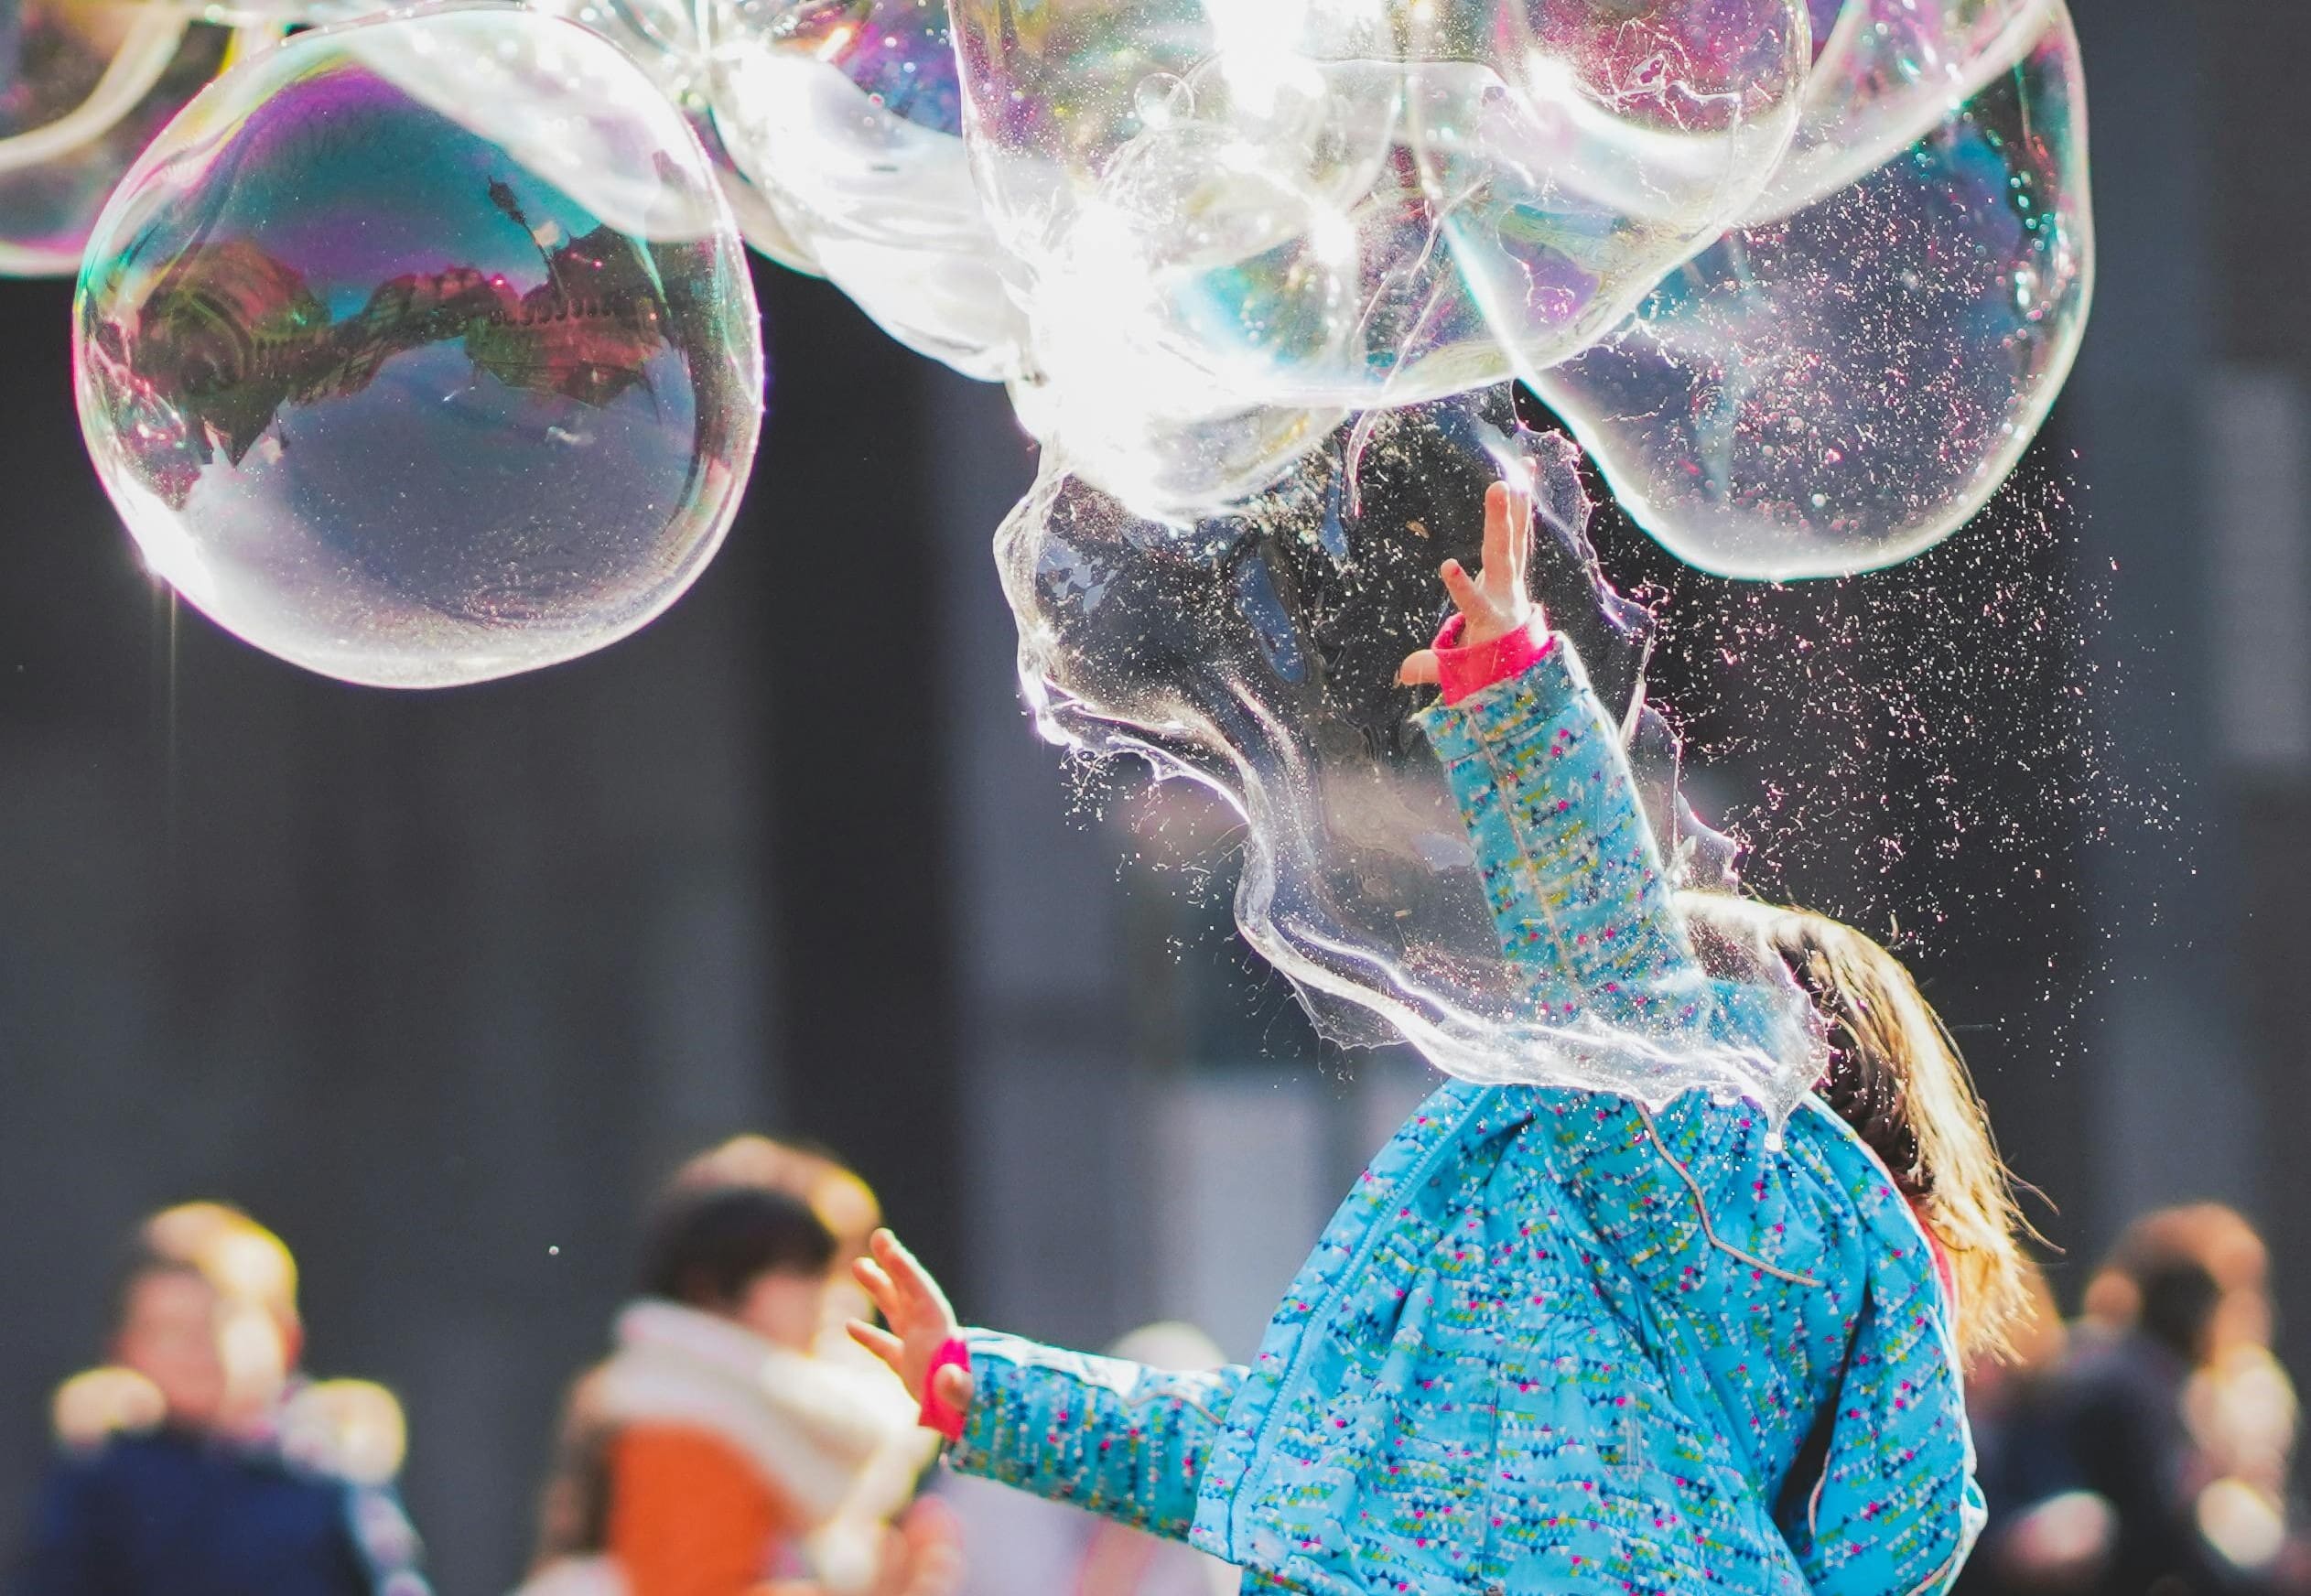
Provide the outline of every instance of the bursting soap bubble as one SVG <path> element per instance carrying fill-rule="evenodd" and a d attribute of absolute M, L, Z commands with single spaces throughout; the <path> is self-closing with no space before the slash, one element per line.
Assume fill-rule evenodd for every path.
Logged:
<path fill-rule="evenodd" d="M 309 669 L 358 683 L 427 686 L 481 680 L 568 659 L 631 633 L 672 603 L 709 559 L 734 512 L 757 442 L 763 376 L 756 312 L 737 236 L 705 156 L 676 110 L 620 51 L 578 27 L 515 8 L 451 8 L 308 33 L 239 69 L 204 93 L 141 158 L 101 219 L 82 271 L 75 323 L 81 416 L 101 475 L 153 570 L 227 630 Z"/>
<path fill-rule="evenodd" d="M 1817 56 L 1796 136 L 1747 221 L 1754 224 L 1782 218 L 1864 177 L 1929 133 L 1992 79 L 2012 68 L 2049 29 L 2061 0 L 1945 0 L 1925 5 L 1906 0 L 1814 0 Z"/>
<path fill-rule="evenodd" d="M 1644 706 L 1640 674 L 1647 617 L 1607 586 L 1584 535 L 1589 509 L 1568 442 L 1518 428 L 1506 388 L 1363 416 L 1322 439 L 1281 483 L 1236 513 L 1182 527 L 1144 520 L 1046 454 L 1040 480 L 998 534 L 998 561 L 1021 629 L 1022 688 L 1047 738 L 1092 756 L 1130 755 L 1219 794 L 1247 823 L 1236 915 L 1245 938 L 1292 980 L 1324 1034 L 1348 1046 L 1409 1039 L 1447 1073 L 1482 1082 L 1547 1080 L 1662 1102 L 1696 1086 L 1787 1111 L 1812 1082 L 1815 1052 L 1799 1033 L 1773 1056 L 1720 1047 L 1690 1030 L 1568 1020 L 1536 1011 L 1517 967 L 1504 958 L 1478 863 L 1438 760 L 1414 715 L 1432 695 L 1396 680 L 1405 654 L 1428 644 L 1445 607 L 1436 569 L 1447 555 L 1476 564 L 1487 484 L 1506 475 L 1536 482 L 1543 523 L 1534 584 L 1555 626 L 1574 638 L 1609 715 L 1631 727 L 1663 853 L 1687 884 L 1723 885 L 1731 850 L 1695 825 L 1673 791 L 1673 742 Z"/>
<path fill-rule="evenodd" d="M 112 191 L 155 135 L 221 70 L 233 35 L 172 5 L 139 0 L 0 0 L 0 275 L 67 276 L 77 270 L 90 232 Z"/>
<path fill-rule="evenodd" d="M 1942 539 L 1982 510 L 2017 462 L 2050 409 L 2077 352 L 2090 300 L 2093 253 L 2087 190 L 2083 85 L 2075 32 L 2057 6 L 2026 52 L 1922 139 L 1867 177 L 1785 220 L 1737 232 L 1666 279 L 1634 320 L 1578 359 L 1533 374 L 1535 385 L 1593 455 L 1625 508 L 1681 559 L 1723 575 L 1777 579 L 1841 574 L 1897 562 Z"/>
<path fill-rule="evenodd" d="M 153 568 L 228 627 L 295 662 L 357 681 L 428 686 L 565 660 L 640 627 L 680 592 L 720 539 L 752 458 L 763 372 L 731 208 L 757 248 L 828 277 L 893 336 L 968 374 L 1004 382 L 1043 459 L 996 550 L 1021 638 L 1022 684 L 1047 735 L 1088 754 L 1132 753 L 1224 796 L 1248 825 L 1237 922 L 1343 1042 L 1408 1039 L 1456 1075 L 1607 1088 L 1658 1101 L 1696 1086 L 1787 1110 L 1813 1073 L 1809 1044 L 1742 1056 L 1676 1030 L 1550 1020 L 1502 946 L 1462 823 L 1396 669 L 1441 619 L 1440 560 L 1475 554 L 1485 484 L 1506 473 L 1535 480 L 1550 529 L 1542 599 L 1575 640 L 1647 780 L 1666 865 L 1681 882 L 1730 880 L 1728 854 L 1676 801 L 1676 740 L 1642 701 L 1646 617 L 1615 597 L 1589 550 L 1573 446 L 1517 427 L 1508 383 L 1534 385 L 1648 533 L 1696 566 L 1768 579 L 1862 571 L 1921 551 L 1986 504 L 2042 423 L 2078 349 L 2094 273 L 2078 47 L 2060 0 L 531 0 L 535 6 L 436 10 L 305 36 L 239 67 L 191 104 L 129 174 L 90 243 L 77 316 L 81 411 L 98 466 Z"/>

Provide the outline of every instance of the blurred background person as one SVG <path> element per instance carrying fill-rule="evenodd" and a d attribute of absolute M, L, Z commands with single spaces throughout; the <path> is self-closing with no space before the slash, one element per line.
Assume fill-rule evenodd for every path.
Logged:
<path fill-rule="evenodd" d="M 752 1186 L 788 1192 L 804 1202 L 834 1239 L 820 1325 L 813 1344 L 813 1354 L 886 1375 L 881 1364 L 858 1346 L 844 1328 L 851 1319 L 872 1316 L 872 1303 L 853 1276 L 851 1263 L 868 1256 L 869 1238 L 884 1222 L 880 1198 L 861 1177 L 824 1150 L 755 1134 L 739 1135 L 692 1158 L 677 1170 L 669 1186 L 675 1191 Z"/>
<path fill-rule="evenodd" d="M 1976 1447 L 1978 1481 L 1984 1494 L 1988 1522 L 1955 1586 L 1956 1596 L 2016 1596 L 2089 1591 L 2108 1574 L 2116 1530 L 2114 1512 L 2106 1498 L 2085 1489 L 2054 1418 L 2053 1405 L 2070 1347 L 2070 1335 L 2044 1270 L 2033 1259 L 2025 1272 L 2030 1310 L 2012 1327 L 2007 1355 L 1977 1357 L 1967 1372 L 1967 1406 Z"/>
<path fill-rule="evenodd" d="M 2311 1566 L 2290 1494 L 2298 1407 L 2292 1382 L 2272 1351 L 2267 1248 L 2254 1228 L 2231 1208 L 2200 1203 L 2154 1211 L 2129 1225 L 2090 1281 L 2060 1373 L 2041 1388 L 2025 1422 L 2000 1444 L 2059 1458 L 2046 1468 L 2067 1473 L 2068 1493 L 2032 1505 L 2016 1525 L 2082 1492 L 2100 1501 L 2107 1516 L 2107 1543 L 2093 1578 L 2076 1583 L 2049 1579 L 2017 1590 L 2088 1590 L 2099 1596 L 2211 1596 L 2218 1592 L 2296 1591 L 2311 1589 Z"/>
<path fill-rule="evenodd" d="M 939 1494 L 956 1508 L 962 1528 L 963 1580 L 960 1596 L 1234 1596 L 1241 1582 L 1240 1570 L 1192 1547 L 981 1478 L 949 1473 L 942 1478 Z M 1166 1371 L 1189 1372 L 1220 1366 L 1228 1361 L 1225 1353 L 1204 1332 L 1185 1323 L 1161 1322 L 1132 1331 L 1109 1349 L 1108 1355 Z"/>
<path fill-rule="evenodd" d="M 567 1402 L 556 1461 L 543 1502 L 538 1555 L 524 1596 L 752 1596 L 773 1591 L 870 1596 L 949 1596 L 958 1570 L 951 1515 L 941 1504 L 912 1501 L 937 1446 L 895 1378 L 848 1352 L 829 1356 L 827 1332 L 853 1310 L 833 1283 L 880 1217 L 865 1182 L 826 1156 L 750 1136 L 699 1154 L 667 1182 L 649 1224 L 638 1298 L 618 1315 L 613 1355 L 578 1379 Z"/>
<path fill-rule="evenodd" d="M 304 1345 L 294 1258 L 277 1236 L 233 1207 L 205 1202 L 165 1209 L 140 1226 L 121 1279 L 109 1364 L 71 1377 L 55 1394 L 51 1415 L 60 1453 L 38 1504 L 16 1590 L 26 1596 L 423 1596 L 416 1539 L 392 1488 L 405 1445 L 399 1403 L 383 1388 L 363 1382 L 308 1382 L 297 1372 Z"/>
<path fill-rule="evenodd" d="M 2203 1351 L 2184 1388 L 2184 1421 L 2205 1471 L 2217 1482 L 2245 1488 L 2277 1515 L 2288 1497 L 2299 1418 L 2296 1394 L 2290 1377 L 2273 1353 L 2268 1249 L 2261 1235 L 2242 1215 L 2220 1203 L 2198 1203 L 2155 1211 L 2127 1230 L 2086 1293 L 2086 1324 L 2096 1337 L 2122 1337 L 2143 1322 L 2146 1281 L 2155 1279 L 2176 1260 L 2193 1261 L 2212 1280 L 2216 1294 Z M 2212 1518 L 2244 1526 L 2238 1513 L 2211 1508 Z M 2241 1547 L 2264 1537 L 2228 1537 Z"/>

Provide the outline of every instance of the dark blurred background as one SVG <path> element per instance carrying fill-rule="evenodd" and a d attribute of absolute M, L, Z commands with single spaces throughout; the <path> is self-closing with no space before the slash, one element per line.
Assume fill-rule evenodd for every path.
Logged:
<path fill-rule="evenodd" d="M 230 1197 L 283 1233 L 303 1263 L 314 1369 L 386 1380 L 409 1407 L 408 1499 L 445 1592 L 502 1591 L 520 1569 L 556 1396 L 624 1294 L 639 1199 L 682 1154 L 740 1128 L 815 1138 L 854 1160 L 974 1317 L 1085 1346 L 1161 1313 L 1199 1319 L 1239 1356 L 1346 1176 L 1423 1084 L 1418 1061 L 1327 1054 L 1226 934 L 1225 893 L 1128 863 L 1127 806 L 1089 803 L 1021 717 L 988 540 L 1033 466 L 1002 397 L 903 352 L 824 285 L 760 269 L 776 376 L 762 456 L 729 546 L 687 599 L 635 641 L 544 675 L 435 696 L 388 696 L 302 675 L 180 612 L 145 577 L 80 448 L 70 393 L 66 286 L 0 286 L 0 1536 L 12 1536 L 46 1449 L 48 1392 L 96 1356 L 119 1243 L 140 1213 L 190 1195 Z M 2041 448 L 1989 515 L 1904 570 L 1769 593 L 1698 578 L 1609 519 L 1599 533 L 1618 579 L 1657 588 L 1671 617 L 1658 685 L 1690 729 L 1701 796 L 1752 840 L 1754 881 L 1898 937 L 1981 1074 L 2013 1161 L 2053 1202 L 2037 1210 L 2065 1292 L 2123 1221 L 2154 1202 L 2206 1196 L 2238 1202 L 2273 1238 L 2284 1353 L 2311 1356 L 2311 1190 L 2300 1180 L 2311 871 L 2310 306 L 2305 301 L 2311 12 L 2262 0 L 2084 0 L 2102 251 L 2100 304 L 2078 375 Z"/>

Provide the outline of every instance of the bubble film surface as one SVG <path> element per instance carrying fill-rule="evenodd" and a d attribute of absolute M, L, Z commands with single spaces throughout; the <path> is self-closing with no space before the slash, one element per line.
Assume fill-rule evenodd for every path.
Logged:
<path fill-rule="evenodd" d="M 85 0 L 0 0 L 0 275 L 63 275 L 76 272 L 90 232 L 111 193 L 155 135 L 221 70 L 232 36 L 229 29 L 200 22 L 176 6 L 137 0 L 109 4 Z"/>
<path fill-rule="evenodd" d="M 1505 473 L 1536 480 L 1547 524 L 1538 595 L 1575 642 L 1631 750 L 1669 870 L 1683 883 L 1729 883 L 1731 846 L 1694 825 L 1676 789 L 1679 741 L 1643 701 L 1649 617 L 1612 591 L 1589 548 L 1574 447 L 1516 426 L 1507 382 L 1528 381 L 1567 422 L 1627 509 L 1667 550 L 1704 571 L 1775 579 L 1867 570 L 1927 548 L 1986 504 L 2039 427 L 2076 352 L 2094 275 L 2079 51 L 2060 0 L 530 0 L 533 9 L 450 9 L 308 36 L 236 70 L 162 134 L 108 208 L 88 251 L 78 314 L 82 413 L 101 470 L 153 567 L 228 627 L 302 664 L 357 681 L 414 685 L 475 680 L 565 659 L 635 629 L 676 596 L 718 542 L 752 457 L 763 372 L 738 239 L 840 286 L 891 335 L 970 375 L 1004 381 L 1043 466 L 997 541 L 1028 695 L 1046 735 L 1090 755 L 1132 754 L 1223 797 L 1247 825 L 1236 920 L 1339 1041 L 1410 1041 L 1455 1075 L 1607 1088 L 1658 1102 L 1696 1086 L 1786 1112 L 1813 1076 L 1817 1051 L 1795 1030 L 1768 1057 L 1731 1052 L 1668 1021 L 1553 1023 L 1498 942 L 1467 836 L 1397 669 L 1442 618 L 1440 561 L 1476 559 L 1485 486 Z M 127 5 L 48 68 L 0 81 L 46 84 L 0 136 L 98 99 L 123 130 L 147 100 L 159 124 L 178 52 L 221 37 Z M 36 166 L 0 137 L 0 194 Z M 1755 950 L 1712 949 L 1733 966 L 1779 970 Z"/>
<path fill-rule="evenodd" d="M 945 0 L 708 0 L 716 130 L 737 164 L 812 261 L 898 340 L 972 376 L 999 379 L 1016 370 L 1021 322 L 1002 279 L 1002 256 L 972 183 L 961 127 L 960 87 Z"/>
<path fill-rule="evenodd" d="M 1539 1081 L 1613 1090 L 1659 1102 L 1695 1086 L 1787 1110 L 1811 1080 L 1815 1060 L 1800 1028 L 1774 1059 L 1719 1047 L 1669 1021 L 1654 1030 L 1539 1016 L 1499 944 L 1471 845 L 1437 760 L 1410 717 L 1433 694 L 1396 682 L 1404 655 L 1429 643 L 1445 609 L 1435 570 L 1447 555 L 1476 563 L 1485 486 L 1505 472 L 1537 475 L 1545 525 L 1533 583 L 1556 625 L 1574 638 L 1610 714 L 1628 718 L 1665 855 L 1690 879 L 1722 885 L 1722 842 L 1696 828 L 1672 789 L 1674 740 L 1643 714 L 1639 673 L 1646 617 L 1606 587 L 1585 539 L 1587 511 L 1569 444 L 1517 429 L 1503 389 L 1361 417 L 1324 438 L 1276 490 L 1235 513 L 1183 528 L 1145 520 L 1067 471 L 1056 453 L 998 537 L 998 557 L 1021 630 L 1022 683 L 1046 736 L 1092 755 L 1130 754 L 1219 793 L 1247 822 L 1236 919 L 1247 940 L 1292 980 L 1324 1032 L 1352 1046 L 1409 1039 L 1445 1071 L 1476 1081 Z"/>
<path fill-rule="evenodd" d="M 954 8 L 976 171 L 1028 310 L 1030 372 L 1063 396 L 1051 407 L 1078 468 L 1145 514 L 1175 518 L 1207 512 L 1269 482 L 1204 467 L 1203 435 L 1258 409 L 1312 415 L 1434 399 L 1568 358 L 1625 316 L 1662 272 L 1713 236 L 1754 198 L 1794 126 L 1807 59 L 1808 22 L 1794 0 L 1667 0 L 1633 19 L 1624 5 L 1423 5 L 1402 16 L 1377 5 L 1085 0 L 1024 9 L 1003 0 L 959 0 Z"/>
<path fill-rule="evenodd" d="M 1952 532 L 1988 503 L 2043 422 L 2076 355 L 2090 297 L 2093 254 L 2087 191 L 2083 88 L 2074 30 L 2057 7 L 2026 53 L 1917 144 L 1866 178 L 1784 221 L 1737 232 L 1666 279 L 1630 322 L 1579 358 L 1532 376 L 1538 389 L 1592 453 L 1628 512 L 1680 558 L 1718 574 L 1776 579 L 1854 572 L 1906 558 Z"/>
<path fill-rule="evenodd" d="M 515 8 L 444 10 L 306 34 L 242 67 L 204 93 L 140 160 L 101 220 L 82 272 L 75 324 L 81 421 L 101 474 L 153 570 L 227 629 L 290 661 L 351 681 L 402 686 L 474 681 L 567 659 L 630 633 L 671 603 L 708 559 L 728 524 L 753 454 L 763 385 L 759 331 L 740 245 L 707 162 L 678 113 L 621 52 L 578 27 Z"/>
<path fill-rule="evenodd" d="M 1942 123 L 1951 111 L 2020 59 L 2046 31 L 2060 0 L 1816 0 L 1817 59 L 1796 136 L 1747 221 L 1777 220 L 1865 176 Z"/>
<path fill-rule="evenodd" d="M 969 373 L 1010 382 L 1026 428 L 1139 515 L 1181 523 L 1228 512 L 1279 483 L 1349 415 L 1469 393 L 1515 375 L 1547 386 L 1649 526 L 1709 568 L 1764 576 L 1820 575 L 1897 558 L 1953 528 L 2010 470 L 2067 372 L 2092 281 L 2082 92 L 2059 0 L 707 0 L 713 128 L 785 239 L 898 337 Z M 1863 437 L 1860 412 L 1878 403 L 1904 420 L 1888 448 Z M 1951 405 L 1950 425 L 1929 445 L 1922 407 Z M 654 0 L 545 0 L 596 10 Z"/>
<path fill-rule="evenodd" d="M 793 271 L 817 275 L 817 263 L 772 203 L 735 165 L 714 122 L 709 97 L 711 75 L 707 40 L 695 6 L 687 0 L 526 0 L 533 9 L 580 24 L 622 49 L 684 113 L 712 162 L 742 236 L 750 245 Z"/>

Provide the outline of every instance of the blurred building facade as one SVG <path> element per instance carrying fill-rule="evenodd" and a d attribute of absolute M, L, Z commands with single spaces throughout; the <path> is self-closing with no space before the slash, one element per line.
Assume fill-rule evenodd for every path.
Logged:
<path fill-rule="evenodd" d="M 1022 719 L 988 539 L 1033 469 L 1001 395 L 907 356 L 825 286 L 762 269 L 776 375 L 763 461 L 731 544 L 690 598 L 638 640 L 543 676 L 427 698 L 366 693 L 298 676 L 156 600 L 76 450 L 59 287 L 8 286 L 1 469 L 13 502 L 0 563 L 0 1267 L 12 1289 L 0 1340 L 0 1513 L 16 1514 L 40 1460 L 48 1386 L 89 1359 L 117 1241 L 143 1210 L 190 1194 L 230 1196 L 283 1232 L 304 1262 L 314 1366 L 393 1383 L 412 1420 L 407 1495 L 446 1591 L 504 1589 L 520 1565 L 560 1383 L 599 1353 L 627 1277 L 639 1198 L 683 1152 L 740 1127 L 818 1137 L 859 1164 L 904 1232 L 956 1282 L 965 1312 L 1085 1346 L 1160 1316 L 1199 1320 L 1238 1356 L 1356 1164 L 1426 1084 L 1418 1061 L 1322 1057 L 1281 993 L 1229 948 L 1218 894 L 1150 872 L 1128 803 L 1085 800 Z M 2179 16 L 2147 0 L 2094 0 L 2080 8 L 2091 76 L 2103 267 L 2097 320 L 2043 469 L 2083 487 L 2084 522 L 2022 574 L 2093 594 L 2084 658 L 2046 653 L 2043 683 L 2089 685 L 2079 781 L 2107 747 L 2128 795 L 2089 815 L 2048 814 L 2040 896 L 1982 891 L 1918 939 L 1919 970 L 1975 1060 L 2016 1163 L 2062 1204 L 2048 1231 L 2084 1257 L 2152 1202 L 2222 1196 L 2268 1223 L 2282 1308 L 2311 1319 L 2311 1206 L 2289 1156 L 2304 1119 L 2305 824 L 2311 821 L 2311 537 L 2305 504 L 2311 300 L 2299 287 L 2311 107 L 2284 75 L 2311 52 L 2311 17 L 2233 0 Z M 1819 860 L 1776 884 L 1833 911 L 1905 882 L 1855 884 Z M 1720 791 L 1810 755 L 1762 727 Z M 2018 785 L 2025 777 L 1986 756 L 1960 780 Z"/>

